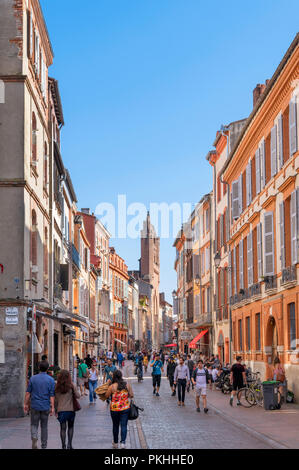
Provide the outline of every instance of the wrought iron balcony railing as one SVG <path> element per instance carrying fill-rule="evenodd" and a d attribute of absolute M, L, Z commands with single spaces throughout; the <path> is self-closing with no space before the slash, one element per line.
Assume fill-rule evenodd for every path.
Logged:
<path fill-rule="evenodd" d="M 267 291 L 272 290 L 277 288 L 277 275 L 272 275 L 274 276 L 265 276 L 264 280 L 265 284 L 265 291 Z"/>
<path fill-rule="evenodd" d="M 281 285 L 285 284 L 289 282 L 296 281 L 297 279 L 297 273 L 296 266 L 291 266 L 282 270 L 282 274 Z"/>

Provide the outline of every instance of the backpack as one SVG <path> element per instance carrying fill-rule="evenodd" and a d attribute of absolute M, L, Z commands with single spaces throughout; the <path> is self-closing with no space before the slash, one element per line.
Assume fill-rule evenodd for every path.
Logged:
<path fill-rule="evenodd" d="M 206 375 L 206 384 L 208 384 L 210 379 L 210 375 L 207 369 L 204 366 L 204 370 Z M 196 381 L 196 377 L 198 368 L 197 368 L 194 370 L 193 377 Z"/>

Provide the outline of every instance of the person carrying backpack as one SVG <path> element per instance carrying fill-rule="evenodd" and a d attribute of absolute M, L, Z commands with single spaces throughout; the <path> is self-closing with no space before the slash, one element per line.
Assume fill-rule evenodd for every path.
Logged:
<path fill-rule="evenodd" d="M 211 383 L 211 382 L 208 370 L 203 367 L 203 361 L 199 359 L 198 363 L 198 367 L 194 370 L 192 380 L 193 385 L 195 385 L 196 389 L 196 407 L 197 412 L 200 412 L 200 397 L 201 395 L 203 400 L 204 412 L 206 413 L 208 412 L 207 403 L 207 384 Z"/>

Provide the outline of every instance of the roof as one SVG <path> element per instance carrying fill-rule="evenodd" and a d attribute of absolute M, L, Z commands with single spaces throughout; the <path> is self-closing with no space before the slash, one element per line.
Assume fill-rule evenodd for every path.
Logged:
<path fill-rule="evenodd" d="M 64 124 L 64 119 L 62 107 L 60 94 L 58 85 L 58 81 L 53 78 L 49 77 L 48 79 L 50 84 L 51 92 L 54 104 L 56 117 L 59 124 L 63 126 L 65 123 Z"/>
<path fill-rule="evenodd" d="M 238 147 L 246 133 L 251 123 L 259 110 L 262 106 L 267 97 L 278 79 L 282 71 L 295 50 L 299 43 L 299 33 L 297 33 L 295 37 L 283 58 L 278 66 L 271 79 L 268 83 L 264 91 L 259 98 L 251 113 L 248 118 L 246 123 L 240 134 L 225 163 L 222 169 L 220 174 L 222 175 L 225 171 L 229 165 Z"/>
<path fill-rule="evenodd" d="M 76 194 L 74 190 L 74 189 L 70 175 L 70 174 L 68 170 L 69 169 L 65 169 L 65 180 L 69 191 L 74 202 L 76 203 L 78 202 Z"/>

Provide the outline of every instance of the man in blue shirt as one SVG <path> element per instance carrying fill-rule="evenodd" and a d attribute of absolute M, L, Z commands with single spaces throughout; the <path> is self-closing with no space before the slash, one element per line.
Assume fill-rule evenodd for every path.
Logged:
<path fill-rule="evenodd" d="M 40 373 L 30 378 L 25 397 L 24 406 L 24 411 L 27 415 L 29 408 L 29 400 L 31 403 L 31 429 L 32 449 L 37 449 L 39 420 L 41 423 L 41 445 L 42 449 L 47 449 L 48 431 L 48 418 L 50 413 L 51 417 L 55 412 L 54 408 L 55 392 L 55 380 L 47 374 L 49 367 L 48 361 L 42 361 L 39 365 Z"/>
<path fill-rule="evenodd" d="M 119 368 L 122 368 L 122 363 L 124 358 L 122 353 L 120 350 L 117 355 L 118 365 L 119 363 Z"/>
<path fill-rule="evenodd" d="M 159 390 L 161 382 L 161 370 L 162 372 L 164 371 L 162 362 L 159 355 L 157 355 L 154 360 L 150 364 L 153 369 L 152 373 L 153 381 L 153 394 L 157 396 L 159 396 Z"/>

